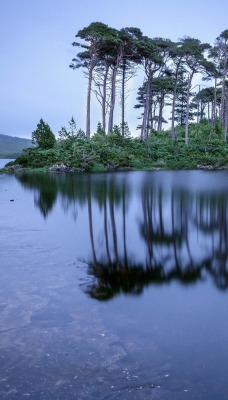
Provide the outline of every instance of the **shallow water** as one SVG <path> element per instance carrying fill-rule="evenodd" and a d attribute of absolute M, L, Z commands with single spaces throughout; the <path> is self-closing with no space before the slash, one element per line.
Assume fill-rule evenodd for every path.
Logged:
<path fill-rule="evenodd" d="M 153 399 L 172 400 L 193 399 L 202 400 L 227 399 L 228 331 L 227 307 L 228 301 L 228 254 L 227 250 L 228 218 L 228 203 L 227 172 L 179 171 L 157 171 L 110 174 L 54 175 L 25 174 L 17 175 L 0 175 L 0 252 L 1 256 L 0 307 L 0 399 L 21 399 L 25 397 L 32 399 Z"/>

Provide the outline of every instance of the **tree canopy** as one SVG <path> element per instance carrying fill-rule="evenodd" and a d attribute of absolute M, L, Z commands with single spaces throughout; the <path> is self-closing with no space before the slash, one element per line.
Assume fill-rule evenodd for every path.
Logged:
<path fill-rule="evenodd" d="M 158 37 L 152 38 L 145 36 L 138 27 L 125 27 L 118 30 L 100 22 L 94 22 L 76 33 L 77 40 L 72 44 L 80 50 L 73 59 L 70 67 L 74 69 L 83 68 L 88 81 L 86 115 L 86 134 L 89 138 L 91 134 L 91 100 L 93 92 L 101 107 L 101 127 L 103 132 L 113 132 L 118 103 L 120 104 L 121 132 L 124 137 L 124 126 L 126 122 L 126 103 L 129 95 L 130 81 L 137 73 L 142 77 L 142 82 L 138 90 L 136 109 L 141 109 L 139 128 L 141 139 L 146 139 L 155 130 L 161 130 L 163 122 L 167 119 L 167 113 L 170 112 L 172 138 L 176 139 L 176 124 L 185 124 L 185 143 L 188 144 L 188 130 L 189 120 L 194 119 L 198 120 L 207 117 L 214 127 L 218 120 L 224 132 L 224 140 L 226 140 L 228 120 L 228 30 L 224 30 L 215 41 L 214 46 L 202 42 L 198 39 L 186 36 L 173 43 L 170 39 Z M 195 91 L 195 78 L 205 86 L 203 81 L 207 81 L 207 85 L 213 87 L 213 99 L 208 100 L 207 108 L 198 103 L 202 101 Z M 204 102 L 208 99 L 204 96 Z"/>

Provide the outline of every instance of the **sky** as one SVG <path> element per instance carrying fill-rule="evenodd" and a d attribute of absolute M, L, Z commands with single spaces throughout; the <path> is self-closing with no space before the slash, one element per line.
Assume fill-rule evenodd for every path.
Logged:
<path fill-rule="evenodd" d="M 86 79 L 81 70 L 72 70 L 69 66 L 77 51 L 72 45 L 78 31 L 93 22 L 102 22 L 116 29 L 133 26 L 140 28 L 144 35 L 151 37 L 162 37 L 176 41 L 184 36 L 192 36 L 204 42 L 213 44 L 216 38 L 223 30 L 228 29 L 228 0 L 193 0 L 189 1 L 181 0 L 82 0 L 0 0 L 0 49 L 1 53 L 0 70 L 0 134 L 30 138 L 41 117 L 50 126 L 53 132 L 57 135 L 62 126 L 68 126 L 68 122 L 73 115 L 76 122 L 77 128 L 85 129 Z M 133 109 L 137 92 L 138 76 L 132 84 L 132 91 L 128 101 L 127 116 L 131 132 L 134 134 L 137 123 L 138 110 Z M 100 110 L 94 100 L 92 110 L 92 131 L 96 130 L 97 123 L 101 120 Z M 115 123 L 119 123 L 119 115 L 117 110 Z"/>

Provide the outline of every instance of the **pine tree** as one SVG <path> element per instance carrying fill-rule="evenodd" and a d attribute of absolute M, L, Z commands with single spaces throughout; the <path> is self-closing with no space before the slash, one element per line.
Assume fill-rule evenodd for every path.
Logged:
<path fill-rule="evenodd" d="M 40 119 L 40 121 L 37 125 L 36 131 L 32 132 L 32 144 L 37 145 L 41 148 L 44 149 L 46 149 L 53 148 L 56 142 L 55 136 L 51 130 L 48 124 L 47 124 L 42 120 L 44 119 Z"/>

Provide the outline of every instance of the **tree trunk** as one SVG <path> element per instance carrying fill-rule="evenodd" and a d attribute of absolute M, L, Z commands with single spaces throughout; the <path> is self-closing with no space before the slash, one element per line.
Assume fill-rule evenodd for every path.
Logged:
<path fill-rule="evenodd" d="M 152 92 L 150 89 L 149 93 L 148 106 L 147 114 L 146 129 L 146 137 L 147 139 L 150 131 L 151 133 L 151 123 L 152 107 Z M 151 87 L 151 84 L 150 85 Z"/>
<path fill-rule="evenodd" d="M 197 109 L 197 136 L 198 138 L 199 128 L 200 114 L 200 100 L 198 100 Z M 200 91 L 200 86 L 199 84 L 199 89 L 198 94 Z"/>
<path fill-rule="evenodd" d="M 217 92 L 216 88 L 217 84 L 217 80 L 215 77 L 214 93 L 214 97 L 212 105 L 212 124 L 214 129 L 215 129 L 217 117 L 216 106 L 217 108 Z"/>
<path fill-rule="evenodd" d="M 208 122 L 210 122 L 210 101 L 208 101 Z"/>
<path fill-rule="evenodd" d="M 161 93 L 161 97 L 159 107 L 159 114 L 158 127 L 158 131 L 161 131 L 162 129 L 163 112 L 164 102 L 164 95 L 165 97 L 164 93 Z"/>
<path fill-rule="evenodd" d="M 147 116 L 147 109 L 146 111 L 147 103 L 147 99 L 146 95 L 144 95 L 143 104 L 143 108 L 144 108 L 142 124 L 141 131 L 141 139 L 143 140 L 145 137 L 146 128 Z M 148 82 L 147 85 L 148 87 Z"/>
<path fill-rule="evenodd" d="M 113 69 L 111 84 L 111 92 L 110 109 L 108 127 L 108 131 L 110 134 L 113 130 L 113 123 L 114 111 L 116 95 L 116 80 L 118 65 L 115 65 Z"/>
<path fill-rule="evenodd" d="M 125 86 L 126 68 L 126 62 L 124 59 L 123 63 L 122 72 L 122 85 L 121 102 L 121 112 L 122 116 L 121 121 L 122 121 L 121 123 L 122 137 L 124 137 L 124 133 L 125 119 Z"/>
<path fill-rule="evenodd" d="M 228 88 L 226 88 L 225 94 L 224 115 L 224 140 L 226 143 L 227 137 L 228 121 Z"/>
<path fill-rule="evenodd" d="M 141 136 L 143 139 L 147 139 L 148 137 L 148 128 L 147 126 L 149 117 L 150 109 L 151 89 L 152 73 L 153 72 L 149 71 L 147 83 L 146 94 L 144 109 L 144 114 L 142 127 Z"/>
<path fill-rule="evenodd" d="M 121 61 L 123 57 L 122 48 L 116 59 L 116 62 L 113 68 L 113 72 L 111 82 L 111 91 L 110 110 L 108 126 L 108 132 L 112 132 L 113 130 L 113 124 L 114 112 L 116 96 L 116 84 L 118 68 L 119 68 Z"/>
<path fill-rule="evenodd" d="M 227 49 L 225 49 L 225 53 L 224 66 L 223 70 L 222 85 L 222 89 L 221 106 L 221 125 L 224 126 L 224 122 L 225 106 L 225 100 L 226 92 L 225 88 L 227 72 Z"/>
<path fill-rule="evenodd" d="M 173 93 L 172 110 L 172 123 L 171 134 L 172 140 L 175 140 L 176 139 L 175 128 L 175 124 L 174 126 L 175 122 L 174 119 L 175 115 L 175 111 L 176 97 L 177 87 L 177 83 L 176 81 Z"/>
<path fill-rule="evenodd" d="M 103 88 L 102 105 L 102 128 L 105 133 L 106 131 L 106 111 L 107 93 L 107 80 L 108 76 L 109 66 L 106 66 L 104 77 L 103 84 Z"/>
<path fill-rule="evenodd" d="M 177 92 L 178 78 L 179 70 L 181 65 L 182 59 L 181 57 L 178 62 L 176 67 L 175 78 L 175 83 L 173 93 L 172 110 L 172 117 L 171 134 L 172 140 L 174 140 L 176 139 L 175 128 L 174 123 L 175 125 L 174 117 L 175 119 L 175 108 Z"/>
<path fill-rule="evenodd" d="M 153 108 L 151 107 L 150 117 L 151 121 L 151 132 L 153 132 L 154 128 L 154 117 Z"/>
<path fill-rule="evenodd" d="M 186 101 L 187 103 L 186 108 L 186 112 L 185 129 L 185 143 L 188 147 L 188 129 L 189 113 L 189 109 L 190 95 L 190 91 L 192 80 L 194 73 L 194 71 L 192 71 L 189 77 L 189 80 L 187 90 L 187 96 Z"/>
<path fill-rule="evenodd" d="M 91 99 L 92 81 L 93 71 L 94 67 L 91 65 L 90 67 L 88 79 L 87 99 L 86 119 L 86 135 L 89 139 L 90 135 L 90 117 Z"/>

